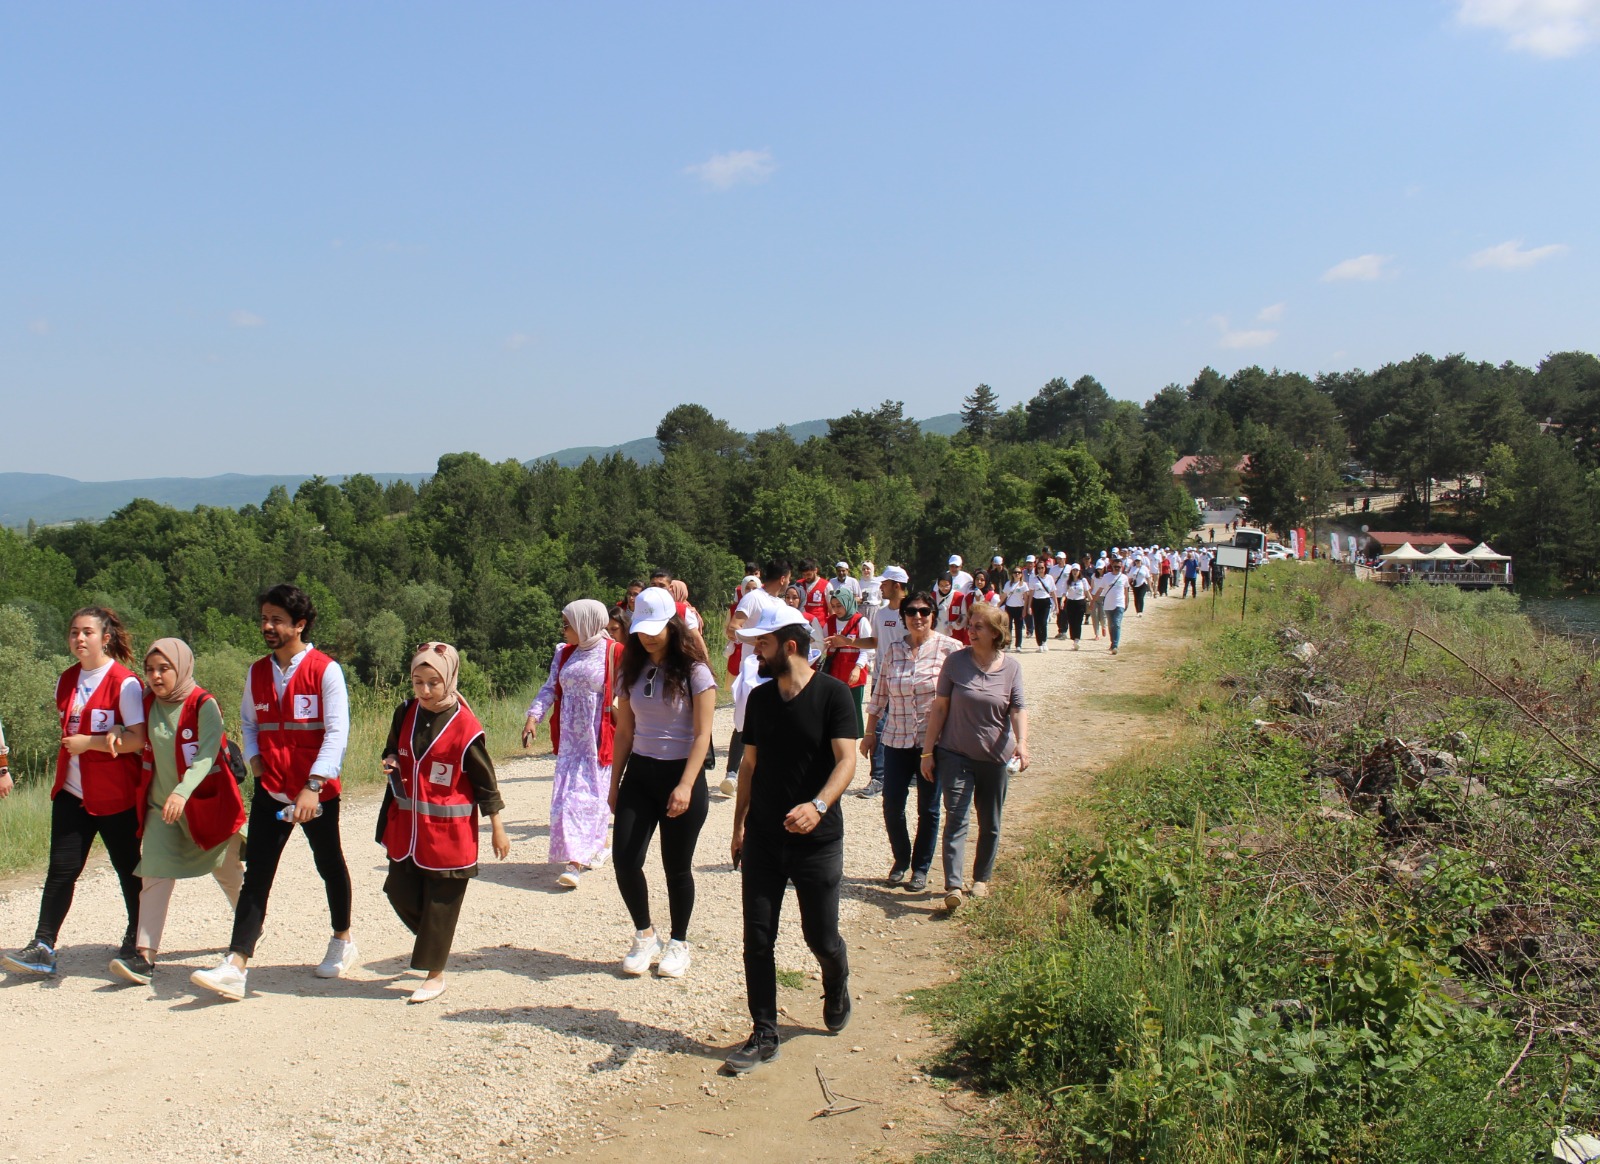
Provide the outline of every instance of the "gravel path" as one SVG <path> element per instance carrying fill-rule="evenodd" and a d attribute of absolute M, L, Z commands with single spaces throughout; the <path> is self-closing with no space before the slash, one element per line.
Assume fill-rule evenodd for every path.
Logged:
<path fill-rule="evenodd" d="M 0 1158 L 36 1162 L 139 1158 L 149 1160 L 300 1160 L 332 1152 L 350 1160 L 505 1160 L 592 1145 L 594 1122 L 681 1053 L 733 1046 L 749 1030 L 743 1000 L 738 881 L 726 858 L 733 803 L 713 793 L 697 859 L 698 901 L 691 934 L 695 964 L 685 980 L 623 979 L 616 969 L 632 931 L 608 868 L 591 874 L 575 892 L 555 887 L 559 867 L 546 865 L 552 757 L 507 760 L 500 767 L 513 850 L 508 862 L 489 861 L 467 895 L 445 997 L 424 1007 L 403 1004 L 417 977 L 405 969 L 411 941 L 381 894 L 383 855 L 370 841 L 376 795 L 360 794 L 348 806 L 344 837 L 355 886 L 354 931 L 362 962 L 346 979 L 325 983 L 310 974 L 328 939 L 325 902 L 306 847 L 296 839 L 286 851 L 245 1003 L 200 998 L 187 980 L 191 970 L 214 964 L 231 928 L 227 904 L 210 879 L 180 883 L 153 988 L 117 985 L 105 971 L 123 924 L 116 882 L 103 862 L 84 878 L 63 934 L 59 978 L 50 982 L 0 975 L 0 1042 L 10 1051 Z M 876 805 L 847 796 L 847 891 L 840 919 L 846 936 L 883 925 L 878 882 L 891 861 Z M 1076 655 L 1056 645 L 1051 655 L 1021 655 L 1036 716 L 1106 660 L 1094 643 Z M 19 948 L 31 934 L 38 904 L 36 879 L 0 894 L 0 943 Z M 790 894 L 780 939 L 778 966 L 814 974 Z M 661 922 L 666 910 L 655 849 L 647 866 Z M 726 708 L 715 725 L 720 750 L 732 726 Z"/>

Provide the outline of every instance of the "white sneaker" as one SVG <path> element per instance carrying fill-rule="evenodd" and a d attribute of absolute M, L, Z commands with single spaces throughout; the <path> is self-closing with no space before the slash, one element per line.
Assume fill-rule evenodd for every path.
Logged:
<path fill-rule="evenodd" d="M 243 1000 L 247 991 L 247 970 L 238 967 L 226 956 L 216 968 L 209 970 L 200 970 L 193 973 L 190 979 L 192 984 L 234 1001 Z"/>
<path fill-rule="evenodd" d="M 360 954 L 353 939 L 343 940 L 336 938 L 331 938 L 323 961 L 313 970 L 317 977 L 327 979 L 338 978 L 353 966 Z"/>
<path fill-rule="evenodd" d="M 727 797 L 732 798 L 736 796 L 738 785 L 736 775 L 728 775 L 722 781 L 719 786 L 719 790 L 721 794 Z"/>
<path fill-rule="evenodd" d="M 636 931 L 629 953 L 622 959 L 621 970 L 625 975 L 638 976 L 645 974 L 649 969 L 651 964 L 661 952 L 662 946 L 659 936 L 654 934 L 646 935 L 641 931 Z"/>
<path fill-rule="evenodd" d="M 1046 653 L 1046 645 L 1041 643 L 1036 647 L 1036 653 Z"/>
<path fill-rule="evenodd" d="M 557 877 L 557 885 L 566 888 L 577 888 L 585 870 L 580 866 L 575 866 L 570 865 Z"/>
<path fill-rule="evenodd" d="M 689 945 L 686 941 L 670 940 L 665 947 L 657 967 L 658 976 L 669 978 L 681 978 L 690 966 L 692 959 Z"/>
<path fill-rule="evenodd" d="M 606 864 L 611 855 L 611 848 L 603 849 L 591 859 L 590 868 L 599 868 Z"/>

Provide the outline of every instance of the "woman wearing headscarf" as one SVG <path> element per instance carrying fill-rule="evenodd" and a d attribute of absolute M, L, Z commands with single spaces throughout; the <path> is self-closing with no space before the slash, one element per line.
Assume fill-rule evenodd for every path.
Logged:
<path fill-rule="evenodd" d="M 869 669 L 874 657 L 874 651 L 855 648 L 826 649 L 820 668 L 849 686 L 855 707 L 858 733 L 864 729 L 863 702 Z M 824 642 L 838 636 L 854 639 L 865 636 L 870 629 L 864 614 L 859 611 L 854 593 L 842 586 L 829 594 L 829 613 L 824 623 Z"/>
<path fill-rule="evenodd" d="M 389 864 L 384 890 L 400 919 L 416 937 L 410 966 L 426 975 L 407 1001 L 420 1004 L 439 997 L 445 990 L 444 974 L 468 880 L 478 874 L 479 811 L 490 817 L 493 852 L 503 861 L 511 849 L 501 817 L 503 805 L 481 724 L 459 692 L 460 658 L 454 646 L 432 641 L 419 647 L 410 667 L 413 695 L 395 711 L 382 761 L 388 784 L 378 818 L 377 841 L 386 848 Z"/>
<path fill-rule="evenodd" d="M 604 862 L 609 852 L 607 838 L 612 816 L 609 804 L 614 716 L 612 709 L 622 645 L 608 633 L 608 613 L 599 601 L 586 599 L 569 603 L 563 610 L 563 645 L 557 646 L 549 677 L 529 706 L 523 734 L 525 748 L 535 737 L 538 725 L 550 714 L 552 747 L 557 757 L 552 796 L 549 862 L 566 864 L 557 883 L 575 889 L 586 871 Z"/>
<path fill-rule="evenodd" d="M 243 879 L 239 831 L 247 819 L 238 784 L 230 767 L 219 701 L 194 682 L 194 658 L 191 648 L 178 638 L 161 638 L 152 643 L 143 661 L 146 686 L 144 701 L 147 732 L 136 804 L 142 837 L 142 857 L 134 872 L 142 878 L 135 952 L 111 960 L 110 972 L 128 982 L 149 984 L 177 880 L 212 875 L 235 908 Z"/>

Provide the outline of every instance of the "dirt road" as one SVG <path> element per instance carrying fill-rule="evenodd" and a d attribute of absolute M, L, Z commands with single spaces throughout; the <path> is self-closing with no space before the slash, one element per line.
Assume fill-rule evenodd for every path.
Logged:
<path fill-rule="evenodd" d="M 789 896 L 777 961 L 804 985 L 779 991 L 786 1015 L 784 1059 L 743 1080 L 715 1075 L 722 1056 L 748 1034 L 742 982 L 738 880 L 726 861 L 732 803 L 715 795 L 699 848 L 693 967 L 685 980 L 623 979 L 616 969 L 632 930 L 607 868 L 590 875 L 575 892 L 556 888 L 557 867 L 545 864 L 552 759 L 540 756 L 502 764 L 512 859 L 487 863 L 466 898 L 447 995 L 431 1005 L 407 1006 L 409 938 L 381 896 L 383 857 L 370 838 L 376 797 L 353 798 L 343 835 L 355 885 L 354 931 L 362 963 L 348 978 L 327 983 L 311 976 L 327 939 L 326 906 L 305 845 L 294 841 L 285 855 L 245 1003 L 197 996 L 188 973 L 215 962 L 231 928 L 225 898 L 208 880 L 180 884 L 153 987 L 115 985 L 104 969 L 123 926 L 115 881 L 103 864 L 85 877 L 64 931 L 57 980 L 0 977 L 0 1043 L 9 1051 L 0 1158 L 28 1161 L 305 1159 L 502 1161 L 557 1154 L 636 1159 L 644 1137 L 651 1155 L 760 1155 L 764 1161 L 854 1159 L 872 1149 L 898 1158 L 923 1146 L 921 1132 L 954 1116 L 916 1066 L 934 1047 L 925 1025 L 905 1012 L 903 996 L 946 977 L 964 956 L 961 929 L 943 919 L 935 894 L 913 895 L 881 884 L 890 860 L 877 802 L 846 797 L 847 883 L 841 923 L 851 947 L 856 1016 L 842 1037 L 821 1032 L 820 988 Z M 1021 832 L 1035 803 L 1086 784 L 1093 768 L 1147 728 L 1137 695 L 1159 690 L 1177 652 L 1170 599 L 1128 624 L 1123 653 L 1111 659 L 1102 643 L 1021 656 L 1032 714 L 1035 767 L 1012 784 L 1007 826 Z M 0 894 L 0 941 L 19 948 L 31 934 L 37 908 L 36 880 Z M 821 1102 L 817 1066 L 841 1092 L 875 1101 L 848 1115 L 808 1121 Z M 664 916 L 655 852 L 647 869 Z M 731 726 L 724 710 L 716 728 L 722 742 Z"/>

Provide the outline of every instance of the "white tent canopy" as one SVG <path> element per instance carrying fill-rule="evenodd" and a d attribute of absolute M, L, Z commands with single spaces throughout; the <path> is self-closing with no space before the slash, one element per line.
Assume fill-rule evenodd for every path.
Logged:
<path fill-rule="evenodd" d="M 1512 560 L 1510 556 L 1495 552 L 1486 542 L 1480 542 L 1480 544 L 1464 554 L 1463 557 L 1476 561 L 1493 562 L 1508 562 Z"/>
<path fill-rule="evenodd" d="M 1454 550 L 1448 543 L 1440 543 L 1435 549 L 1425 555 L 1429 560 L 1453 560 L 1457 561 L 1466 560 L 1468 556 Z"/>
<path fill-rule="evenodd" d="M 1411 562 L 1428 560 L 1428 556 L 1414 547 L 1407 541 L 1395 550 L 1378 556 L 1383 560 L 1390 562 Z"/>

